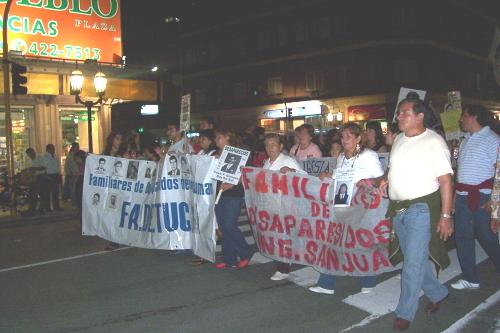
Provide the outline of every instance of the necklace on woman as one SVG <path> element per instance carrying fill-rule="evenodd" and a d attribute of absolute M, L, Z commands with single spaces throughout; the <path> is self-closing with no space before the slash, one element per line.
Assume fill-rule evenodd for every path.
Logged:
<path fill-rule="evenodd" d="M 353 158 L 353 162 L 352 163 L 351 168 L 353 168 L 355 162 L 359 155 L 359 152 L 357 152 L 357 153 L 349 158 L 347 158 L 347 160 L 348 160 L 352 158 Z M 346 161 L 346 154 L 344 151 L 342 163 L 341 166 L 342 169 L 345 161 Z"/>

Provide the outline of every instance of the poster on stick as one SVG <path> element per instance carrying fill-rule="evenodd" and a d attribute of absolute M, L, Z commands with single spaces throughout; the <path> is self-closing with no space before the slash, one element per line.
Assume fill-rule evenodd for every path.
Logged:
<path fill-rule="evenodd" d="M 396 106 L 396 110 L 395 110 L 392 122 L 394 123 L 397 122 L 397 107 L 402 100 L 408 97 L 413 95 L 417 95 L 418 96 L 420 100 L 425 101 L 426 92 L 427 91 L 410 88 L 401 87 L 398 96 L 398 98 Z"/>
<path fill-rule="evenodd" d="M 271 259 L 287 263 L 295 263 L 310 266 L 321 272 L 333 275 L 344 275 L 367 276 L 394 270 L 388 259 L 388 246 L 391 227 L 390 221 L 384 217 L 388 207 L 388 199 L 382 198 L 376 188 L 368 181 L 361 181 L 357 185 L 349 207 L 334 207 L 333 203 L 335 194 L 332 181 L 321 181 L 316 177 L 294 173 L 283 173 L 255 168 L 245 167 L 242 172 L 242 182 L 245 192 L 245 200 L 250 224 L 260 252 Z"/>

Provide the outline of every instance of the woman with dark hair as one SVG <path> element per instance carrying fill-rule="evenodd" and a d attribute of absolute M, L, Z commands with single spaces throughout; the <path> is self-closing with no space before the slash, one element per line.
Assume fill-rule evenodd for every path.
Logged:
<path fill-rule="evenodd" d="M 123 154 L 123 137 L 121 133 L 119 132 L 113 132 L 108 135 L 108 136 L 106 140 L 106 145 L 102 153 L 102 155 L 109 156 L 120 156 L 120 158 Z"/>
<path fill-rule="evenodd" d="M 356 183 L 362 180 L 374 180 L 383 176 L 384 172 L 376 152 L 363 146 L 362 139 L 362 129 L 357 123 L 346 123 L 341 130 L 341 140 L 343 151 L 337 159 L 337 164 L 336 171 L 350 170 L 354 171 L 353 181 Z M 317 285 L 309 288 L 309 290 L 317 293 L 330 294 L 334 294 L 336 276 L 323 273 L 321 272 Z M 360 278 L 362 287 L 361 293 L 370 293 L 376 284 L 376 276 L 364 276 Z M 330 174 L 324 173 L 320 175 L 320 178 L 329 177 L 333 176 Z"/>
<path fill-rule="evenodd" d="M 214 131 L 210 129 L 205 129 L 207 130 L 200 130 L 199 132 L 198 143 L 201 148 L 199 152 L 198 151 L 198 155 L 206 155 L 213 156 L 217 151 L 217 147 L 215 143 L 215 135 Z"/>
<path fill-rule="evenodd" d="M 237 220 L 241 210 L 244 196 L 244 191 L 241 182 L 235 185 L 222 182 L 218 182 L 218 191 L 222 191 L 219 201 L 215 206 L 215 213 L 219 227 L 222 232 L 222 244 L 223 262 L 217 263 L 215 266 L 220 269 L 229 268 L 243 268 L 247 267 L 253 253 L 244 236 L 237 225 Z M 226 145 L 236 146 L 236 135 L 231 131 L 218 129 L 216 133 L 215 140 L 218 150 L 219 157 Z"/>
<path fill-rule="evenodd" d="M 348 186 L 344 183 L 342 184 L 341 184 L 338 190 L 338 192 L 335 196 L 334 200 L 334 204 L 347 204 L 349 195 L 347 194 Z"/>
<path fill-rule="evenodd" d="M 151 144 L 152 145 L 145 146 L 143 149 L 143 154 L 146 159 L 150 161 L 159 162 L 161 158 L 161 157 L 158 153 L 156 148 L 159 148 L 159 145 Z"/>
<path fill-rule="evenodd" d="M 385 145 L 385 140 L 381 125 L 378 121 L 370 121 L 366 123 L 364 134 L 365 143 L 364 143 L 366 147 L 375 151 L 378 153 L 384 153 L 388 151 Z"/>

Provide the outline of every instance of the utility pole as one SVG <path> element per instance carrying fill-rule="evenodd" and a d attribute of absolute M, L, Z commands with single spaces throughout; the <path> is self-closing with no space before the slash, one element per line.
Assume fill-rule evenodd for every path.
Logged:
<path fill-rule="evenodd" d="M 8 184 L 8 186 L 10 193 L 10 215 L 15 217 L 16 213 L 15 201 L 14 184 L 14 178 L 15 174 L 14 165 L 14 158 L 12 134 L 12 126 L 10 102 L 10 69 L 8 47 L 8 34 L 7 27 L 8 17 L 12 3 L 12 0 L 8 0 L 6 4 L 3 16 L 3 65 L 4 87 L 5 120 L 5 127 L 7 151 Z"/>

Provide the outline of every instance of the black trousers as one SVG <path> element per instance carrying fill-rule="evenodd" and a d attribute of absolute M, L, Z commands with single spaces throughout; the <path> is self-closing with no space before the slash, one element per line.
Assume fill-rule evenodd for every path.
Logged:
<path fill-rule="evenodd" d="M 41 198 L 41 206 L 40 210 L 44 210 L 51 211 L 51 202 L 53 209 L 60 210 L 59 198 L 61 181 L 61 174 L 47 174 L 42 181 L 40 190 Z"/>

